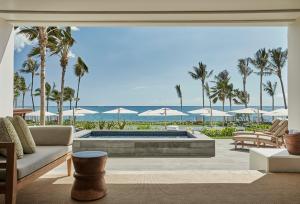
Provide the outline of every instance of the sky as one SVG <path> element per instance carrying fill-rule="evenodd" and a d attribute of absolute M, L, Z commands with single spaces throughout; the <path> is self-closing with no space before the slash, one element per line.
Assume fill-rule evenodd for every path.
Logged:
<path fill-rule="evenodd" d="M 242 79 L 237 70 L 238 58 L 253 57 L 256 51 L 261 48 L 269 49 L 278 47 L 287 48 L 287 27 L 281 27 L 95 27 L 91 28 L 85 27 L 72 27 L 74 37 L 76 42 L 72 48 L 66 75 L 66 85 L 75 88 L 77 84 L 77 79 L 74 74 L 74 65 L 78 56 L 82 57 L 89 68 L 89 73 L 83 77 L 80 89 L 80 105 L 92 105 L 96 106 L 109 105 L 123 106 L 128 105 L 156 105 L 160 106 L 169 105 L 178 105 L 179 101 L 175 89 L 175 84 L 180 84 L 183 95 L 183 105 L 194 105 L 198 106 L 202 104 L 201 85 L 200 81 L 193 80 L 188 73 L 193 66 L 197 66 L 200 61 L 206 64 L 209 70 L 214 70 L 214 75 L 226 69 L 230 74 L 234 88 L 242 88 Z M 25 36 L 15 35 L 15 71 L 19 71 L 30 50 L 37 43 L 28 41 Z M 48 56 L 46 64 L 46 82 L 55 83 L 59 88 L 60 82 L 61 70 L 58 57 Z M 253 73 L 248 80 L 247 89 L 250 94 L 250 105 L 259 105 L 259 77 Z M 280 85 L 278 83 L 275 105 L 283 105 L 283 100 Z M 271 98 L 264 93 L 263 98 L 263 105 L 271 105 Z M 264 80 L 279 81 L 275 76 L 267 76 Z M 287 90 L 287 79 L 286 68 L 284 68 L 284 83 Z M 29 92 L 25 100 L 25 105 L 31 105 Z M 35 88 L 38 88 L 39 80 L 38 75 L 35 79 Z M 24 75 L 28 84 L 30 81 L 30 75 Z"/>

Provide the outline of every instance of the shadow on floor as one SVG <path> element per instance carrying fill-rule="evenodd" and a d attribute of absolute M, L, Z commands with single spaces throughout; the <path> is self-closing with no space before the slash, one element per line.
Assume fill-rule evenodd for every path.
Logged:
<path fill-rule="evenodd" d="M 278 174 L 267 174 L 251 183 L 193 183 L 171 184 L 159 184 L 159 182 L 151 184 L 142 183 L 130 184 L 107 184 L 108 190 L 108 195 L 103 199 L 86 203 L 113 204 L 161 204 L 174 204 L 213 203 L 215 204 L 220 203 L 224 204 L 229 203 L 277 203 L 296 203 L 300 203 L 300 174 L 289 174 L 282 173 Z M 42 178 L 18 191 L 17 204 L 48 204 L 53 203 L 62 204 L 83 203 L 74 201 L 70 197 L 70 193 L 72 185 L 72 178 L 67 178 L 68 182 L 57 182 L 63 178 Z M 0 202 L 2 201 L 3 197 L 1 197 Z"/>

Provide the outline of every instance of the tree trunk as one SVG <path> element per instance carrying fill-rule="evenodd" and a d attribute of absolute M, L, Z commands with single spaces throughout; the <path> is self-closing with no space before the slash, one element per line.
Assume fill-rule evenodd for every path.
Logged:
<path fill-rule="evenodd" d="M 35 110 L 34 98 L 33 93 L 34 79 L 34 73 L 32 73 L 31 82 L 31 97 L 33 110 L 34 112 Z"/>
<path fill-rule="evenodd" d="M 49 109 L 49 97 L 47 97 L 46 101 L 47 99 L 47 107 L 46 108 L 48 113 Z"/>
<path fill-rule="evenodd" d="M 224 111 L 224 105 L 225 101 L 223 99 L 222 104 L 222 111 Z M 225 124 L 225 115 L 223 118 L 223 127 Z"/>
<path fill-rule="evenodd" d="M 246 93 L 246 80 L 244 77 L 243 82 L 243 91 L 245 95 Z M 245 101 L 245 105 L 244 103 L 245 107 L 246 109 L 248 105 L 246 99 Z"/>
<path fill-rule="evenodd" d="M 230 96 L 229 100 L 230 106 L 230 112 L 232 109 L 232 98 Z"/>
<path fill-rule="evenodd" d="M 45 125 L 45 81 L 46 75 L 45 70 L 46 54 L 47 38 L 46 27 L 39 27 L 39 37 L 40 55 L 41 62 L 40 67 L 41 67 L 40 72 L 40 125 Z"/>
<path fill-rule="evenodd" d="M 281 76 L 279 76 L 280 81 L 281 85 L 282 92 L 284 101 L 284 105 L 285 109 L 287 109 L 287 105 L 285 93 L 283 81 Z"/>
<path fill-rule="evenodd" d="M 69 103 L 69 109 L 72 110 L 72 100 L 70 100 Z"/>
<path fill-rule="evenodd" d="M 77 108 L 79 97 L 79 91 L 81 79 L 80 75 L 78 78 L 77 91 L 77 93 L 75 105 L 75 108 Z"/>
<path fill-rule="evenodd" d="M 25 94 L 24 92 L 22 95 L 22 108 L 24 108 L 24 104 Z"/>
<path fill-rule="evenodd" d="M 202 81 L 202 108 L 206 107 L 205 106 L 205 94 L 204 83 L 205 83 L 203 79 Z M 203 126 L 205 122 L 205 116 L 203 116 L 202 120 L 203 122 Z"/>
<path fill-rule="evenodd" d="M 263 85 L 262 87 L 263 81 L 263 74 L 261 71 L 260 76 L 260 110 L 262 110 L 262 95 L 263 93 L 262 94 L 263 88 L 262 90 Z"/>
<path fill-rule="evenodd" d="M 180 105 L 181 113 L 183 108 L 182 105 L 183 107 L 182 97 L 180 99 Z M 180 116 L 181 121 L 182 123 L 182 116 Z"/>
<path fill-rule="evenodd" d="M 209 99 L 210 111 L 212 111 L 212 106 L 211 99 Z M 210 125 L 212 128 L 212 116 L 211 115 L 213 114 L 210 114 Z"/>
<path fill-rule="evenodd" d="M 263 98 L 262 100 L 263 94 L 263 73 L 261 70 L 260 77 L 260 110 L 262 110 L 262 106 Z M 261 117 L 261 118 L 262 123 L 264 121 L 263 116 L 261 113 L 259 117 Z"/>
<path fill-rule="evenodd" d="M 79 99 L 79 93 L 81 78 L 81 76 L 78 77 L 77 91 L 75 105 L 75 110 L 77 108 Z M 76 123 L 76 116 L 74 116 L 73 119 L 74 127 Z"/>
<path fill-rule="evenodd" d="M 63 123 L 63 114 L 62 116 L 63 108 L 64 88 L 65 78 L 66 66 L 62 66 L 62 70 L 61 83 L 61 94 L 59 108 L 59 118 L 58 122 L 61 126 Z"/>
<path fill-rule="evenodd" d="M 272 97 L 272 109 L 274 112 L 274 94 Z M 273 115 L 272 120 L 274 120 L 274 116 Z"/>

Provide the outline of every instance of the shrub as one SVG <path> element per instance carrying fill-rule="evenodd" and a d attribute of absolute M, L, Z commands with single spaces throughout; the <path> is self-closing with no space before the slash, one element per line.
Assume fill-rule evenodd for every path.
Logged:
<path fill-rule="evenodd" d="M 84 122 L 82 127 L 84 128 L 82 129 L 95 129 L 96 128 L 96 124 L 93 122 L 92 122 L 86 121 L 88 122 Z"/>
<path fill-rule="evenodd" d="M 100 130 L 103 130 L 105 127 L 106 122 L 104 121 L 98 121 L 98 126 Z"/>
<path fill-rule="evenodd" d="M 121 121 L 123 122 L 118 122 L 117 124 L 119 129 L 122 130 L 124 129 L 126 125 L 126 121 Z"/>
<path fill-rule="evenodd" d="M 115 123 L 114 121 L 111 121 L 107 122 L 106 128 L 109 130 L 114 128 L 116 124 Z"/>
<path fill-rule="evenodd" d="M 233 136 L 233 132 L 237 131 L 236 130 L 236 128 L 230 127 L 225 127 L 227 128 L 219 129 L 213 129 L 215 128 L 209 129 L 201 129 L 203 130 L 199 131 L 207 136 L 212 137 L 214 138 L 215 137 L 229 137 Z"/>
<path fill-rule="evenodd" d="M 151 128 L 152 127 L 148 124 L 141 124 L 143 125 L 138 125 L 137 128 L 137 130 L 147 130 Z"/>
<path fill-rule="evenodd" d="M 271 124 L 264 123 L 262 124 L 251 124 L 247 127 L 244 129 L 247 131 L 255 131 L 266 130 L 270 128 L 271 126 Z"/>

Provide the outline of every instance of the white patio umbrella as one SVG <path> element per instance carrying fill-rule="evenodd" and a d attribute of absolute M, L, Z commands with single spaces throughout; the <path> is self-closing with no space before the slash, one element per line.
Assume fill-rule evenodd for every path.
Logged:
<path fill-rule="evenodd" d="M 72 113 L 74 112 L 71 110 L 66 110 L 68 111 L 63 111 L 63 117 L 70 117 L 77 116 L 75 117 L 85 116 L 85 114 Z"/>
<path fill-rule="evenodd" d="M 89 114 L 95 114 L 99 113 L 99 112 L 91 110 L 80 108 L 74 108 L 74 109 L 63 111 L 63 116 L 83 116 Z"/>
<path fill-rule="evenodd" d="M 153 112 L 152 114 L 153 110 L 149 110 L 145 111 L 141 113 L 138 114 L 138 116 L 153 116 L 154 113 Z M 158 114 L 159 116 L 161 115 L 159 114 Z"/>
<path fill-rule="evenodd" d="M 115 109 L 103 112 L 105 114 L 118 114 L 118 122 L 120 119 L 120 114 L 138 114 L 138 112 L 136 111 L 131 110 L 123 108 L 117 108 Z"/>
<path fill-rule="evenodd" d="M 269 112 L 267 111 L 260 110 L 257 108 L 245 108 L 243 109 L 242 109 L 230 111 L 229 112 L 240 114 L 257 114 L 258 117 L 257 118 L 259 123 L 259 114 L 265 114 Z"/>
<path fill-rule="evenodd" d="M 288 109 L 284 109 L 282 108 L 280 109 L 279 109 L 263 114 L 265 116 L 280 117 L 287 117 L 288 115 Z"/>
<path fill-rule="evenodd" d="M 38 111 L 31 112 L 27 114 L 26 115 L 26 116 L 33 117 L 40 117 L 40 110 L 36 110 Z M 57 114 L 49 112 L 45 112 L 45 116 L 47 117 L 52 116 L 57 116 Z"/>
<path fill-rule="evenodd" d="M 257 108 L 245 108 L 243 109 L 242 109 L 230 111 L 228 111 L 234 113 L 247 114 L 264 114 L 269 112 L 261 110 L 260 110 Z"/>
<path fill-rule="evenodd" d="M 204 116 L 208 115 L 209 113 L 210 119 L 210 123 L 212 127 L 212 115 L 211 113 L 216 110 L 209 108 L 200 108 L 202 109 L 198 109 L 190 111 L 189 112 L 189 113 L 194 114 L 198 114 Z M 207 115 L 202 115 L 205 114 Z"/>
<path fill-rule="evenodd" d="M 26 117 L 32 117 L 32 120 L 34 117 L 36 121 L 40 116 L 40 110 L 36 110 L 38 111 L 31 112 L 27 114 L 26 113 Z M 57 116 L 57 114 L 49 112 L 45 112 L 45 116 L 50 118 L 51 117 Z"/>
<path fill-rule="evenodd" d="M 75 108 L 71 110 L 67 110 L 62 113 L 66 113 L 71 112 L 73 113 L 74 111 L 74 114 L 85 114 L 83 115 L 90 114 L 96 114 L 100 112 L 95 111 L 82 108 Z"/>
<path fill-rule="evenodd" d="M 215 110 L 211 109 L 213 110 L 209 113 L 205 113 L 200 115 L 206 116 L 217 117 L 229 117 L 233 115 L 227 114 L 229 113 L 223 111 Z"/>
<path fill-rule="evenodd" d="M 188 113 L 195 114 L 208 114 L 214 109 L 208 108 L 200 108 L 202 109 L 191 110 L 193 111 L 188 111 Z"/>
<path fill-rule="evenodd" d="M 167 119 L 166 121 L 167 116 L 186 116 L 187 114 L 180 111 L 168 108 L 161 108 L 159 109 L 153 110 L 149 110 L 139 114 L 139 116 L 164 116 L 165 118 L 165 130 L 166 128 L 166 123 Z"/>

